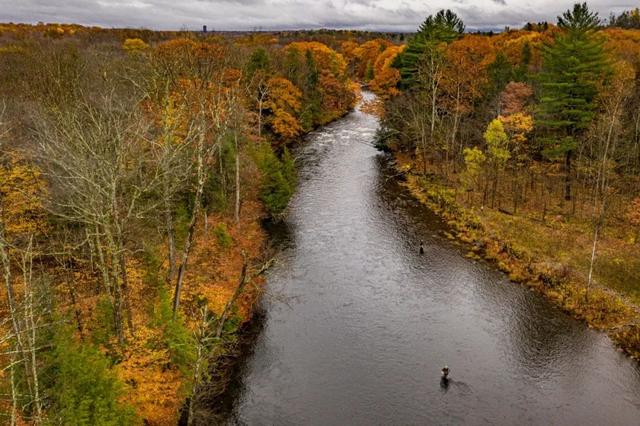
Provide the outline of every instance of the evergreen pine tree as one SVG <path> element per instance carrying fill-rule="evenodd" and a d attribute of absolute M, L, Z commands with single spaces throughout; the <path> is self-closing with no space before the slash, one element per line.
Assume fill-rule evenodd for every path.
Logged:
<path fill-rule="evenodd" d="M 415 76 L 418 70 L 419 63 L 425 55 L 435 50 L 434 47 L 441 43 L 449 43 L 459 38 L 464 31 L 465 27 L 461 19 L 454 12 L 447 10 L 441 10 L 435 15 L 430 15 L 420 26 L 416 35 L 408 42 L 407 47 L 396 59 L 393 65 L 400 71 L 401 77 L 400 85 L 405 88 L 411 87 L 415 82 Z"/>
<path fill-rule="evenodd" d="M 259 70 L 266 71 L 269 69 L 270 63 L 269 57 L 267 51 L 261 47 L 254 50 L 249 59 L 246 68 L 248 76 L 252 76 Z"/>
<path fill-rule="evenodd" d="M 607 63 L 603 46 L 603 41 L 596 33 L 599 22 L 597 14 L 589 11 L 585 3 L 578 4 L 558 18 L 558 26 L 564 30 L 553 43 L 544 47 L 543 52 L 544 63 L 540 78 L 541 101 L 538 121 L 545 130 L 546 153 L 550 156 L 564 155 L 566 177 L 565 186 L 565 200 L 571 200 L 571 187 L 572 155 L 577 146 L 579 136 L 585 131 L 595 114 L 594 100 L 598 93 L 597 85 L 606 73 Z"/>
<path fill-rule="evenodd" d="M 54 349 L 51 362 L 52 374 L 55 379 L 51 392 L 53 404 L 50 410 L 50 416 L 53 423 L 69 425 L 129 425 L 135 423 L 135 414 L 131 407 L 120 401 L 123 392 L 122 387 L 115 374 L 110 368 L 110 361 L 94 347 L 84 343 L 76 342 L 69 330 L 63 327 L 56 334 L 54 341 Z"/>

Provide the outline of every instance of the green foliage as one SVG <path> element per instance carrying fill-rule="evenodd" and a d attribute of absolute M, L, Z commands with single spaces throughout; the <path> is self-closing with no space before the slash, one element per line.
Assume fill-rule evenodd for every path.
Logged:
<path fill-rule="evenodd" d="M 96 305 L 96 318 L 94 328 L 93 326 L 91 336 L 94 343 L 98 345 L 109 346 L 109 342 L 111 338 L 115 333 L 114 310 L 113 305 L 108 297 L 104 296 L 99 299 Z"/>
<path fill-rule="evenodd" d="M 609 25 L 613 27 L 617 27 L 631 29 L 640 29 L 640 9 L 638 8 L 632 9 L 634 10 L 625 11 L 616 17 L 615 15 L 611 15 Z"/>
<path fill-rule="evenodd" d="M 494 119 L 489 124 L 483 136 L 487 144 L 487 151 L 492 161 L 493 165 L 500 168 L 504 167 L 511 156 L 508 145 L 509 139 L 504 129 L 502 121 L 498 119 Z"/>
<path fill-rule="evenodd" d="M 575 3 L 572 10 L 568 10 L 563 13 L 563 15 L 558 17 L 558 27 L 571 31 L 583 32 L 596 29 L 600 23 L 598 16 L 598 14 L 589 10 L 586 2 L 581 3 Z"/>
<path fill-rule="evenodd" d="M 194 363 L 196 358 L 195 349 L 195 344 L 193 336 L 187 328 L 182 317 L 179 315 L 174 319 L 171 302 L 169 295 L 164 287 L 158 287 L 158 303 L 154 314 L 154 326 L 162 329 L 162 342 L 166 347 L 171 357 L 172 362 L 182 371 L 187 375 Z"/>
<path fill-rule="evenodd" d="M 260 188 L 260 197 L 271 217 L 276 217 L 282 213 L 286 208 L 290 199 L 294 192 L 296 183 L 296 175 L 294 162 L 289 153 L 285 148 L 282 160 L 278 159 L 269 144 L 259 144 L 254 151 L 254 158 L 262 174 L 262 182 Z"/>
<path fill-rule="evenodd" d="M 300 122 L 304 131 L 309 131 L 315 127 L 320 121 L 320 117 L 323 109 L 321 103 L 322 96 L 319 89 L 320 72 L 310 49 L 305 52 L 305 59 L 304 80 L 302 84 L 303 102 L 302 100 L 303 110 L 300 116 Z"/>
<path fill-rule="evenodd" d="M 397 131 L 385 125 L 380 125 L 376 131 L 374 139 L 374 147 L 380 151 L 385 152 L 390 152 L 391 150 L 389 144 L 398 133 Z"/>
<path fill-rule="evenodd" d="M 544 65 L 539 77 L 541 93 L 539 122 L 547 131 L 549 138 L 547 151 L 554 154 L 571 153 L 576 147 L 576 137 L 588 127 L 596 112 L 595 99 L 598 93 L 598 85 L 604 77 L 608 66 L 603 47 L 604 41 L 595 34 L 593 30 L 597 24 L 597 14 L 590 13 L 584 4 L 577 4 L 572 11 L 567 11 L 559 20 L 559 25 L 567 30 L 555 39 L 554 43 L 544 46 L 543 51 Z"/>
<path fill-rule="evenodd" d="M 144 248 L 142 258 L 144 266 L 144 275 L 143 279 L 146 286 L 150 288 L 157 289 L 163 285 L 163 280 L 160 274 L 162 267 L 163 260 L 159 252 L 158 248 L 151 245 L 145 245 Z"/>
<path fill-rule="evenodd" d="M 264 48 L 260 47 L 255 50 L 251 55 L 246 66 L 247 74 L 250 77 L 254 75 L 258 71 L 268 71 L 270 67 L 270 60 L 267 52 Z"/>
<path fill-rule="evenodd" d="M 232 134 L 229 134 L 224 137 L 215 162 L 216 173 L 210 173 L 205 184 L 203 196 L 203 204 L 208 211 L 223 211 L 229 206 L 230 184 L 234 181 L 235 167 L 235 142 Z"/>
<path fill-rule="evenodd" d="M 475 185 L 477 185 L 478 178 L 482 173 L 483 167 L 486 160 L 485 154 L 477 146 L 472 148 L 465 148 L 463 152 L 465 165 L 466 165 L 465 179 L 465 185 L 469 190 Z"/>
<path fill-rule="evenodd" d="M 49 411 L 51 423 L 69 425 L 129 425 L 137 423 L 133 409 L 119 400 L 122 394 L 122 386 L 111 369 L 109 360 L 94 347 L 87 344 L 76 342 L 70 330 L 61 327 L 56 333 L 54 339 L 54 347 L 51 357 L 51 365 L 55 382 L 51 391 L 53 403 Z"/>
<path fill-rule="evenodd" d="M 228 249 L 233 242 L 232 238 L 229 234 L 225 223 L 220 223 L 214 227 L 213 232 L 217 240 L 219 246 L 224 249 Z"/>
<path fill-rule="evenodd" d="M 184 244 L 187 237 L 190 217 L 190 213 L 189 208 L 190 204 L 186 202 L 178 202 L 176 208 L 174 212 L 174 234 L 176 246 L 179 247 Z"/>
<path fill-rule="evenodd" d="M 370 61 L 367 65 L 367 66 L 364 77 L 365 81 L 369 81 L 373 79 L 374 77 L 374 71 L 373 66 L 371 62 Z"/>
<path fill-rule="evenodd" d="M 289 184 L 294 188 L 297 182 L 297 173 L 295 167 L 295 162 L 288 149 L 285 146 L 282 156 L 283 175 Z"/>
<path fill-rule="evenodd" d="M 496 55 L 495 59 L 487 68 L 487 72 L 489 76 L 489 87 L 491 95 L 495 96 L 503 90 L 510 81 L 514 80 L 514 71 L 513 67 L 503 52 L 499 51 Z"/>
<path fill-rule="evenodd" d="M 420 26 L 416 35 L 408 42 L 407 47 L 395 60 L 393 66 L 399 70 L 401 75 L 400 87 L 409 88 L 415 84 L 415 77 L 418 71 L 420 62 L 424 60 L 426 55 L 432 54 L 436 51 L 435 47 L 442 43 L 449 43 L 457 39 L 463 34 L 465 27 L 461 19 L 454 12 L 447 10 L 441 10 L 435 15 L 430 15 Z"/>

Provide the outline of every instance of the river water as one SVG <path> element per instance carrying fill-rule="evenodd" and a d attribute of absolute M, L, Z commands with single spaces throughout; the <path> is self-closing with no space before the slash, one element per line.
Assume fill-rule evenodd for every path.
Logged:
<path fill-rule="evenodd" d="M 358 110 L 311 135 L 298 155 L 301 162 L 300 183 L 285 224 L 284 248 L 268 277 L 263 323 L 249 354 L 242 360 L 234 388 L 234 403 L 227 423 L 254 425 L 378 425 L 481 424 L 640 425 L 640 367 L 615 350 L 607 337 L 574 320 L 523 286 L 511 283 L 488 265 L 464 259 L 464 251 L 442 237 L 443 223 L 413 201 L 389 176 L 388 160 L 370 145 L 378 123 L 375 117 Z M 447 363 L 451 371 L 448 387 L 440 382 L 440 369 Z M 419 255 L 419 241 L 424 241 L 425 254 Z"/>

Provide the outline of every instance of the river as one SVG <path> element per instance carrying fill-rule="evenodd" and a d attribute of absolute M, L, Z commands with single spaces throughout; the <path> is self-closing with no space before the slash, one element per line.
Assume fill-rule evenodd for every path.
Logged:
<path fill-rule="evenodd" d="M 573 319 L 524 286 L 510 283 L 505 276 L 484 263 L 464 258 L 465 251 L 442 236 L 443 225 L 434 215 L 414 202 L 389 175 L 389 160 L 371 146 L 378 119 L 357 109 L 344 118 L 310 135 L 304 147 L 297 154 L 301 163 L 300 183 L 284 225 L 284 243 L 277 263 L 268 276 L 263 322 L 247 356 L 241 362 L 233 388 L 234 400 L 228 424 L 267 425 L 404 425 L 445 424 L 640 425 L 640 367 L 617 351 L 606 336 Z M 451 371 L 448 387 L 440 382 L 440 369 L 447 363 Z M 419 255 L 419 241 L 424 241 L 425 254 Z"/>

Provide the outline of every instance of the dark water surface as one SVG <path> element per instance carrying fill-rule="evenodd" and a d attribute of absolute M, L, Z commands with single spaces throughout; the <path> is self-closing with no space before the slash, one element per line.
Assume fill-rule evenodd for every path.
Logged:
<path fill-rule="evenodd" d="M 288 237 L 278 263 L 269 274 L 264 323 L 251 352 L 242 362 L 229 424 L 270 425 L 554 424 L 640 425 L 640 367 L 616 351 L 605 335 L 590 330 L 524 287 L 512 283 L 490 267 L 463 258 L 464 252 L 439 235 L 443 224 L 413 201 L 388 177 L 387 160 L 371 146 L 378 120 L 360 110 L 310 136 L 308 144 L 299 152 L 302 163 L 300 185 L 286 223 Z M 452 379 L 446 389 L 440 385 L 440 368 L 446 363 L 450 366 Z M 425 255 L 418 255 L 419 241 L 425 242 Z"/>

